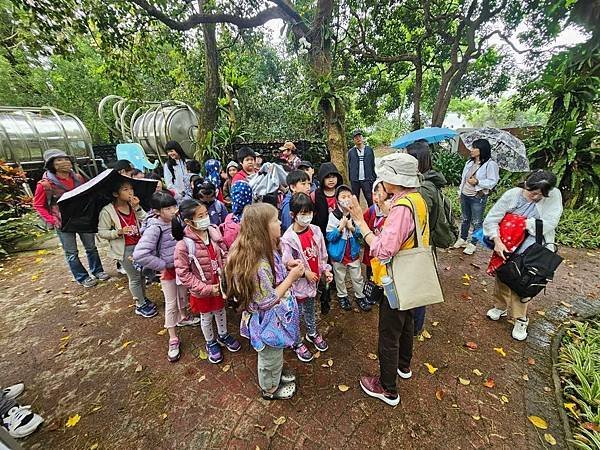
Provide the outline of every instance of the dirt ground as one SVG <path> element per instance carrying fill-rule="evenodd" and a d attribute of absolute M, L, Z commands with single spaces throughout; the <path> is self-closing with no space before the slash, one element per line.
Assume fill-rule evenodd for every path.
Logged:
<path fill-rule="evenodd" d="M 163 334 L 163 303 L 159 288 L 152 285 L 148 295 L 159 304 L 160 315 L 148 320 L 135 315 L 124 276 L 117 276 L 113 262 L 103 259 L 112 279 L 88 291 L 72 282 L 60 249 L 53 247 L 47 252 L 28 252 L 3 261 L 0 271 L 0 312 L 1 332 L 0 386 L 23 381 L 27 388 L 21 399 L 46 419 L 41 429 L 21 442 L 25 448 L 80 449 L 255 448 L 401 448 L 405 449 L 536 448 L 542 444 L 530 441 L 524 404 L 528 367 L 526 345 L 510 338 L 511 325 L 505 321 L 496 323 L 484 319 L 486 310 L 492 305 L 493 279 L 485 274 L 489 252 L 481 250 L 470 258 L 457 251 L 439 253 L 446 303 L 428 308 L 426 323 L 427 336 L 415 341 L 412 380 L 398 380 L 402 403 L 394 409 L 367 397 L 357 385 L 360 374 L 377 373 L 377 312 L 343 312 L 334 301 L 331 313 L 318 323 L 331 348 L 309 364 L 299 362 L 291 351 L 286 351 L 286 363 L 295 370 L 299 380 L 298 394 L 290 401 L 270 402 L 260 399 L 256 382 L 256 354 L 245 339 L 241 353 L 225 355 L 225 362 L 214 366 L 199 357 L 203 345 L 200 328 L 180 328 L 183 343 L 181 360 L 173 364 L 166 360 L 167 336 Z M 567 261 L 561 266 L 551 287 L 530 305 L 530 321 L 535 321 L 550 307 L 577 297 L 599 298 L 600 252 L 562 249 Z M 229 311 L 230 330 L 237 334 L 239 318 Z M 494 379 L 494 388 L 482 385 L 489 378 Z M 438 369 L 431 375 L 425 362 Z M 468 349 L 466 342 L 475 342 L 477 349 Z M 558 435 L 560 428 L 547 430 Z M 339 385 L 350 387 L 343 393 Z"/>

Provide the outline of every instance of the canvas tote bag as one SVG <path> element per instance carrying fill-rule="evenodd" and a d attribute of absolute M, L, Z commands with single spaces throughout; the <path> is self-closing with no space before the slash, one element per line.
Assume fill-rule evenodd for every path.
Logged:
<path fill-rule="evenodd" d="M 393 279 L 399 303 L 399 310 L 407 310 L 419 307 L 444 302 L 443 294 L 438 276 L 435 258 L 431 246 L 424 245 L 422 233 L 413 203 L 407 198 L 411 205 L 415 225 L 416 247 L 399 251 L 388 265 L 388 274 Z"/>

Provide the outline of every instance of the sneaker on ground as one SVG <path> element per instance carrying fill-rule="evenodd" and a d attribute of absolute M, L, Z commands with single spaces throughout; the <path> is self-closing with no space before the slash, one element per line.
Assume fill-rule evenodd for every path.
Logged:
<path fill-rule="evenodd" d="M 87 277 L 86 279 L 81 282 L 79 282 L 79 284 L 86 288 L 90 288 L 96 286 L 97 282 L 97 279 L 93 277 Z"/>
<path fill-rule="evenodd" d="M 352 309 L 352 307 L 348 297 L 338 297 L 339 302 L 342 309 L 346 311 L 351 311 Z"/>
<path fill-rule="evenodd" d="M 151 299 L 145 298 L 145 303 L 151 308 L 155 310 L 157 310 L 157 305 L 150 300 Z"/>
<path fill-rule="evenodd" d="M 366 298 L 362 297 L 364 298 L 356 298 L 356 301 L 358 305 L 361 310 L 366 312 L 371 311 L 372 307 L 370 303 L 368 302 Z"/>
<path fill-rule="evenodd" d="M 386 391 L 381 385 L 380 381 L 378 377 L 361 377 L 360 381 L 360 385 L 364 392 L 371 397 L 379 399 L 387 404 L 391 406 L 396 406 L 400 403 L 400 399 L 399 395 Z"/>
<path fill-rule="evenodd" d="M 312 336 L 308 334 L 306 334 L 306 340 L 312 343 L 318 351 L 323 352 L 327 350 L 328 350 L 328 345 L 327 343 L 319 333 L 315 334 L 317 335 Z"/>
<path fill-rule="evenodd" d="M 410 379 L 412 376 L 412 372 L 410 368 L 398 368 L 397 371 L 398 376 L 403 379 Z"/>
<path fill-rule="evenodd" d="M 191 326 L 199 326 L 201 321 L 200 317 L 190 315 L 190 316 L 187 317 L 178 322 L 177 325 L 178 327 Z"/>
<path fill-rule="evenodd" d="M 476 250 L 476 245 L 472 243 L 468 243 L 464 250 L 463 249 L 463 254 L 470 255 L 474 254 L 474 253 Z"/>
<path fill-rule="evenodd" d="M 283 369 L 281 375 L 280 382 L 285 384 L 289 383 L 294 382 L 296 381 L 296 377 L 295 374 L 288 369 Z"/>
<path fill-rule="evenodd" d="M 2 418 L 2 423 L 6 430 L 8 431 L 9 435 L 15 438 L 22 438 L 29 435 L 35 431 L 43 421 L 42 417 L 34 413 L 27 407 L 16 405 L 9 410 Z"/>
<path fill-rule="evenodd" d="M 217 339 L 218 344 L 225 347 L 231 352 L 236 352 L 240 350 L 241 349 L 241 345 L 239 341 L 229 334 L 228 334 L 224 336 L 219 336 Z"/>
<path fill-rule="evenodd" d="M 527 331 L 528 323 L 529 322 L 527 318 L 518 318 L 515 322 L 512 332 L 512 336 L 515 340 L 522 341 L 526 339 L 528 335 Z"/>
<path fill-rule="evenodd" d="M 123 275 L 127 275 L 126 271 L 124 269 L 120 263 L 118 261 L 117 263 L 117 269 L 116 269 L 118 273 Z"/>
<path fill-rule="evenodd" d="M 208 355 L 208 359 L 210 363 L 215 364 L 222 362 L 223 358 L 220 345 L 215 341 L 206 344 L 206 348 Z"/>
<path fill-rule="evenodd" d="M 458 238 L 456 242 L 453 244 L 452 248 L 457 249 L 462 247 L 463 248 L 467 246 L 467 241 L 461 238 Z"/>
<path fill-rule="evenodd" d="M 11 386 L 5 387 L 7 388 L 2 389 L 2 396 L 9 399 L 13 399 L 17 397 L 24 391 L 25 387 L 23 383 L 19 383 Z"/>
<path fill-rule="evenodd" d="M 139 315 L 145 318 L 151 318 L 157 315 L 158 313 L 156 309 L 156 307 L 153 303 L 146 301 L 144 304 L 135 308 L 135 314 Z"/>
<path fill-rule="evenodd" d="M 111 277 L 109 274 L 103 271 L 102 271 L 95 274 L 94 275 L 95 278 L 101 281 L 106 281 L 110 279 Z"/>
<path fill-rule="evenodd" d="M 504 310 L 494 307 L 487 311 L 486 316 L 490 319 L 496 321 L 498 321 L 500 318 L 507 317 L 507 310 Z"/>
<path fill-rule="evenodd" d="M 294 348 L 294 350 L 299 360 L 303 362 L 309 362 L 313 360 L 313 354 L 312 354 L 304 343 L 303 343 L 298 346 Z"/>
<path fill-rule="evenodd" d="M 266 391 L 262 391 L 262 397 L 267 400 L 281 400 L 288 399 L 292 398 L 296 391 L 296 386 L 294 382 L 286 383 L 282 382 L 274 392 L 270 393 Z"/>
<path fill-rule="evenodd" d="M 175 362 L 179 360 L 181 355 L 180 350 L 180 342 L 179 338 L 175 338 L 169 340 L 168 354 L 167 354 L 169 362 Z"/>

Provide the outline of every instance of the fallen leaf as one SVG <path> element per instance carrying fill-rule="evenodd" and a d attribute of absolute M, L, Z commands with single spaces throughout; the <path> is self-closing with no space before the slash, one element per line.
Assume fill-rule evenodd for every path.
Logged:
<path fill-rule="evenodd" d="M 332 359 L 328 359 L 327 361 L 327 365 L 330 367 L 332 367 L 334 363 Z"/>
<path fill-rule="evenodd" d="M 526 381 L 530 381 L 529 380 L 528 374 L 523 374 L 521 378 Z"/>
<path fill-rule="evenodd" d="M 430 374 L 434 374 L 438 369 L 429 363 L 424 363 L 424 364 L 427 368 Z"/>
<path fill-rule="evenodd" d="M 424 342 L 425 340 L 424 336 L 422 334 L 418 334 L 420 335 L 417 335 L 417 340 L 420 342 Z"/>
<path fill-rule="evenodd" d="M 261 430 L 262 431 L 264 431 L 266 427 L 262 425 L 256 424 L 254 424 L 254 427 Z"/>
<path fill-rule="evenodd" d="M 551 388 L 546 386 L 542 389 L 546 392 L 551 392 Z"/>
<path fill-rule="evenodd" d="M 39 276 L 40 275 L 35 274 L 31 276 L 31 281 L 35 281 L 38 280 Z"/>
<path fill-rule="evenodd" d="M 321 353 L 322 352 L 318 351 L 314 353 L 313 356 L 316 359 L 320 358 L 321 354 Z"/>
<path fill-rule="evenodd" d="M 101 409 L 102 407 L 100 404 L 99 406 L 95 406 L 91 411 L 91 412 L 95 412 Z"/>
<path fill-rule="evenodd" d="M 161 329 L 158 333 L 157 331 L 157 335 L 165 335 L 167 333 L 167 329 Z"/>
<path fill-rule="evenodd" d="M 436 398 L 441 401 L 443 399 L 445 395 L 445 391 L 442 389 L 438 389 L 435 394 Z"/>
<path fill-rule="evenodd" d="M 561 300 L 560 304 L 568 308 L 571 308 L 573 305 L 569 303 L 562 301 Z"/>
<path fill-rule="evenodd" d="M 94 450 L 98 449 L 99 445 L 98 443 L 95 443 L 91 446 L 90 446 L 89 450 Z"/>
<path fill-rule="evenodd" d="M 437 321 L 434 322 L 432 322 L 432 326 L 435 327 L 440 323 Z"/>
<path fill-rule="evenodd" d="M 527 359 L 527 363 L 530 365 L 535 365 L 536 362 L 534 358 L 530 357 Z"/>
<path fill-rule="evenodd" d="M 207 354 L 203 349 L 199 349 L 198 354 L 198 358 L 202 360 L 206 360 L 208 359 L 208 355 Z"/>
<path fill-rule="evenodd" d="M 65 336 L 59 339 L 62 341 L 65 341 L 70 339 L 71 337 L 72 336 L 68 335 L 66 336 Z"/>
<path fill-rule="evenodd" d="M 546 312 L 545 314 L 545 311 L 541 310 L 537 310 L 536 313 L 541 316 L 545 316 Z"/>
<path fill-rule="evenodd" d="M 421 334 L 424 338 L 429 339 L 433 338 L 432 337 L 430 333 L 426 330 L 423 330 Z"/>
<path fill-rule="evenodd" d="M 573 416 L 578 417 L 578 414 L 576 410 L 576 404 L 574 403 L 570 403 L 566 402 L 565 404 L 564 402 L 564 408 L 569 410 Z"/>
<path fill-rule="evenodd" d="M 489 378 L 483 383 L 483 387 L 484 386 L 488 388 L 492 388 L 495 387 L 495 380 L 494 382 L 493 378 Z"/>
<path fill-rule="evenodd" d="M 458 379 L 461 385 L 470 385 L 470 383 L 471 383 L 469 379 L 461 378 L 463 377 L 458 377 Z"/>
<path fill-rule="evenodd" d="M 464 345 L 471 350 L 474 350 L 478 348 L 478 346 L 475 342 L 471 341 L 469 341 L 464 344 Z"/>
<path fill-rule="evenodd" d="M 528 416 L 529 421 L 536 427 L 542 429 L 546 429 L 549 427 L 548 426 L 547 422 L 543 419 L 541 417 L 532 415 L 533 416 Z"/>
<path fill-rule="evenodd" d="M 474 415 L 470 416 L 475 420 L 478 421 L 482 418 L 478 415 Z"/>
<path fill-rule="evenodd" d="M 378 358 L 376 354 L 372 353 L 368 353 L 368 358 L 373 360 L 377 360 L 377 358 Z"/>
<path fill-rule="evenodd" d="M 139 363 L 136 367 L 135 372 L 138 373 L 136 372 L 141 372 L 143 369 L 142 365 L 140 364 Z"/>
<path fill-rule="evenodd" d="M 508 403 L 509 401 L 508 397 L 505 395 L 501 395 L 500 400 L 503 403 Z"/>
<path fill-rule="evenodd" d="M 79 414 L 76 414 L 76 415 L 69 417 L 69 418 L 66 423 L 66 427 L 73 427 L 80 421 L 81 417 Z"/>
<path fill-rule="evenodd" d="M 286 422 L 286 418 L 285 416 L 281 416 L 276 419 L 274 419 L 274 424 L 279 425 L 281 425 L 285 423 Z"/>
<path fill-rule="evenodd" d="M 230 364 L 227 364 L 222 367 L 222 371 L 225 372 L 229 371 L 231 367 Z"/>
<path fill-rule="evenodd" d="M 468 282 L 463 282 L 462 284 L 466 286 L 470 286 L 470 283 Z"/>
<path fill-rule="evenodd" d="M 322 364 L 321 367 L 325 368 L 329 368 L 330 367 L 326 364 Z"/>
<path fill-rule="evenodd" d="M 482 372 L 481 371 L 477 369 L 473 369 L 473 371 L 472 371 L 475 375 L 480 376 L 482 376 Z"/>
<path fill-rule="evenodd" d="M 349 390 L 349 386 L 343 384 L 339 384 L 341 385 L 338 385 L 338 389 L 342 392 L 345 392 Z"/>
<path fill-rule="evenodd" d="M 588 430 L 593 431 L 600 433 L 600 425 L 595 423 L 587 422 L 585 422 L 581 424 L 581 427 Z"/>
<path fill-rule="evenodd" d="M 37 251 L 37 255 L 47 255 L 49 252 L 46 250 L 42 249 Z"/>
<path fill-rule="evenodd" d="M 198 382 L 201 382 L 205 380 L 206 379 L 206 375 L 202 375 L 198 380 Z"/>
<path fill-rule="evenodd" d="M 446 272 L 447 271 L 450 271 L 451 270 L 451 266 L 449 266 L 445 267 Z"/>
<path fill-rule="evenodd" d="M 461 296 L 462 299 L 467 301 L 472 300 L 472 297 L 470 296 L 466 293 L 462 293 Z"/>
<path fill-rule="evenodd" d="M 161 417 L 164 421 L 167 417 L 167 413 L 162 413 L 161 416 Z"/>
<path fill-rule="evenodd" d="M 501 355 L 501 356 L 506 357 L 506 353 L 502 347 L 498 347 L 500 348 L 494 348 L 495 351 Z"/>
<path fill-rule="evenodd" d="M 122 344 L 121 349 L 125 349 L 128 346 L 134 342 L 135 341 L 127 341 Z"/>
<path fill-rule="evenodd" d="M 468 274 L 465 274 L 462 276 L 462 280 L 463 279 L 468 282 L 468 280 L 469 282 L 472 278 L 473 277 Z"/>
<path fill-rule="evenodd" d="M 554 437 L 549 433 L 545 433 L 544 436 L 544 440 L 548 443 L 553 446 L 557 444 L 557 443 Z"/>

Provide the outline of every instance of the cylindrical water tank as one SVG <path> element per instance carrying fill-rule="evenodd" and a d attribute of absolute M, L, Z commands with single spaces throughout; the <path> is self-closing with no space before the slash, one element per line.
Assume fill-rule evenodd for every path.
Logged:
<path fill-rule="evenodd" d="M 195 139 L 197 131 L 198 119 L 197 115 L 192 108 L 184 104 L 171 104 L 167 106 L 163 103 L 152 107 L 139 115 L 134 115 L 132 119 L 131 134 L 134 141 L 140 143 L 148 156 L 164 160 L 166 155 L 164 149 L 167 142 L 173 140 L 179 142 L 187 156 L 192 158 L 195 151 Z"/>
<path fill-rule="evenodd" d="M 43 153 L 50 148 L 62 149 L 82 166 L 86 167 L 95 166 L 91 137 L 88 131 L 80 120 L 75 116 L 50 107 L 34 108 L 0 107 L 0 159 L 8 162 L 21 164 L 27 170 L 43 166 Z"/>

